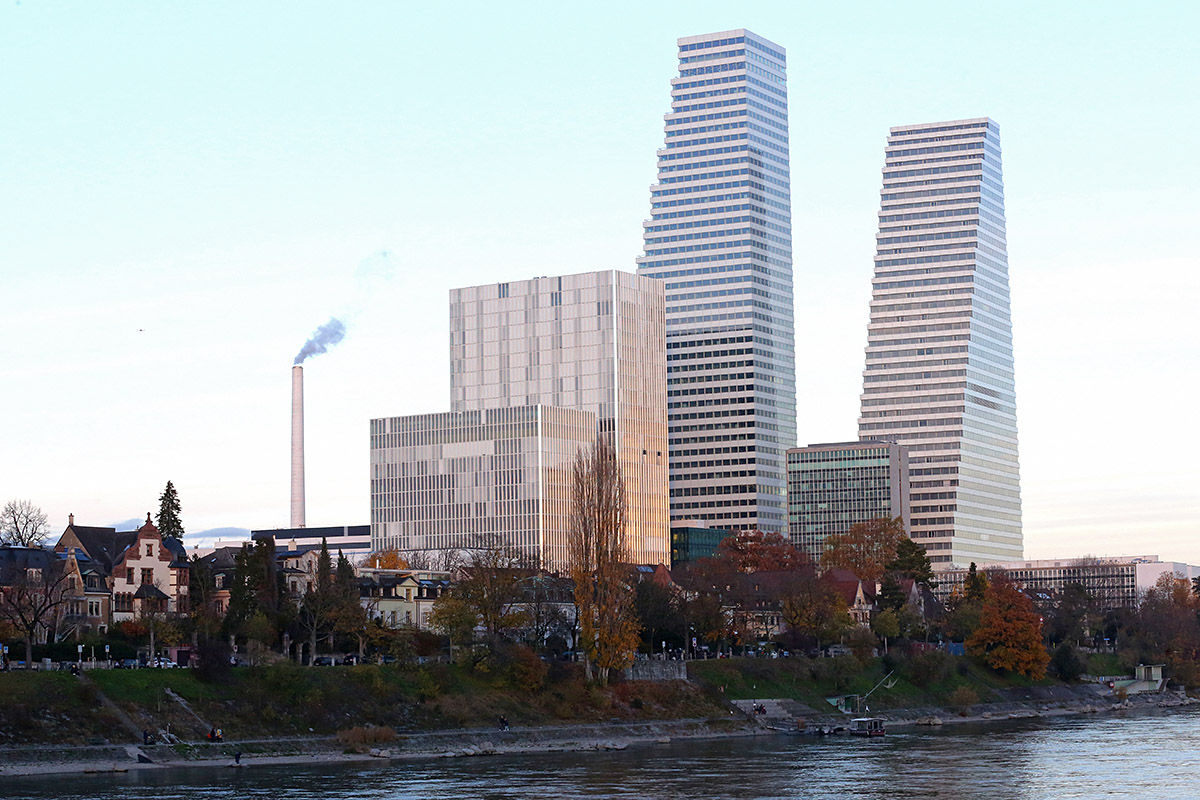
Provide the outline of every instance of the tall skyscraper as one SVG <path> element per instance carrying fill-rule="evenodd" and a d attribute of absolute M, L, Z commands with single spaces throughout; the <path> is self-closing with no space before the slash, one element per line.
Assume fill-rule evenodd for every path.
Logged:
<path fill-rule="evenodd" d="M 636 563 L 671 563 L 667 498 L 667 379 L 663 283 L 630 273 L 614 270 L 494 284 L 451 290 L 450 302 L 451 408 L 455 413 L 540 404 L 593 413 L 597 431 L 613 442 L 626 484 L 627 512 L 626 543 Z"/>
<path fill-rule="evenodd" d="M 1013 355 L 999 127 L 992 119 L 981 118 L 892 128 L 886 149 L 859 432 L 860 438 L 883 439 L 906 445 L 910 454 L 911 537 L 924 546 L 935 565 L 1021 560 L 1023 553 Z"/>
<path fill-rule="evenodd" d="M 679 73 L 672 81 L 672 107 L 665 117 L 665 146 L 658 151 L 658 181 L 651 189 L 651 218 L 644 223 L 644 254 L 637 259 L 639 274 L 666 281 L 666 306 L 671 520 L 703 519 L 723 528 L 787 531 L 785 451 L 796 444 L 795 371 L 786 72 L 785 50 L 745 29 L 678 39 Z"/>

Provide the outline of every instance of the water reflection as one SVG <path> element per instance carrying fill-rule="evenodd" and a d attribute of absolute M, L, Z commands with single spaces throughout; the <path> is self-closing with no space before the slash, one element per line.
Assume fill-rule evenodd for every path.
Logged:
<path fill-rule="evenodd" d="M 692 800 L 759 798 L 1015 798 L 1022 800 L 1116 797 L 1181 798 L 1195 794 L 1188 786 L 1200 768 L 1200 712 L 1178 712 L 1164 715 L 1012 721 L 893 732 L 882 740 L 770 738 L 685 742 L 615 752 L 551 754 L 405 762 L 228 769 L 186 769 L 97 776 L 4 780 L 0 794 L 13 800 L 126 800 L 285 800 L 370 798 L 374 800 L 476 798 L 496 799 L 653 798 Z"/>

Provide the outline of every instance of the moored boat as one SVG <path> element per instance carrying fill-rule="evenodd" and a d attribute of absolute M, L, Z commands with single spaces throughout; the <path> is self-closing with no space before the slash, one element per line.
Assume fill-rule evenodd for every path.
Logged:
<path fill-rule="evenodd" d="M 851 735 L 872 737 L 885 735 L 884 719 L 880 718 L 857 718 L 851 720 L 848 730 Z"/>

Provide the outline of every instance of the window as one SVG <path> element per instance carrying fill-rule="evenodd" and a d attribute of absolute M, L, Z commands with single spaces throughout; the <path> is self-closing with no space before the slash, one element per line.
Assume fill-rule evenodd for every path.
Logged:
<path fill-rule="evenodd" d="M 153 554 L 153 544 L 147 542 L 146 547 L 146 555 L 152 558 Z"/>
<path fill-rule="evenodd" d="M 141 571 L 141 585 L 148 585 L 153 584 L 154 581 L 153 570 L 148 568 L 143 568 Z"/>
<path fill-rule="evenodd" d="M 220 589 L 225 588 L 223 587 L 224 581 L 224 574 L 219 574 L 215 576 L 215 588 Z"/>
<path fill-rule="evenodd" d="M 126 568 L 126 581 L 129 585 L 134 583 L 134 568 Z"/>

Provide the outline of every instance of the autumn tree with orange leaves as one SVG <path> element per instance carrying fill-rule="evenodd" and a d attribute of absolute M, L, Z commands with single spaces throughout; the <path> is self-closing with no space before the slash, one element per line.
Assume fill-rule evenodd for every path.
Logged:
<path fill-rule="evenodd" d="M 372 552 L 368 557 L 365 562 L 367 566 L 377 569 L 400 570 L 405 570 L 411 567 L 400 551 L 394 548 Z"/>
<path fill-rule="evenodd" d="M 828 537 L 825 544 L 826 549 L 821 558 L 821 564 L 824 569 L 840 568 L 849 570 L 866 583 L 879 582 L 886 572 L 886 565 L 896 560 L 898 544 L 906 537 L 902 517 L 890 518 L 884 517 L 853 525 L 845 534 L 836 534 Z"/>
<path fill-rule="evenodd" d="M 714 558 L 726 561 L 734 571 L 745 573 L 779 570 L 794 571 L 810 565 L 807 556 L 798 550 L 782 535 L 778 533 L 749 530 L 740 531 L 725 538 L 719 543 Z"/>
<path fill-rule="evenodd" d="M 1042 620 L 1035 610 L 1031 599 L 1017 588 L 1013 582 L 1003 577 L 995 577 L 988 584 L 984 594 L 979 626 L 965 643 L 968 653 L 979 658 L 989 667 L 1028 675 L 1036 681 L 1045 677 L 1049 656 L 1043 644 Z"/>
<path fill-rule="evenodd" d="M 629 581 L 628 566 L 629 558 L 625 544 L 626 514 L 625 486 L 613 446 L 601 436 L 590 450 L 577 452 L 574 464 L 568 552 L 569 564 L 580 627 L 580 646 L 585 655 L 588 677 L 596 667 L 601 685 L 606 685 L 611 670 L 625 668 L 632 663 L 639 638 L 639 626 L 634 603 L 635 593 Z"/>

